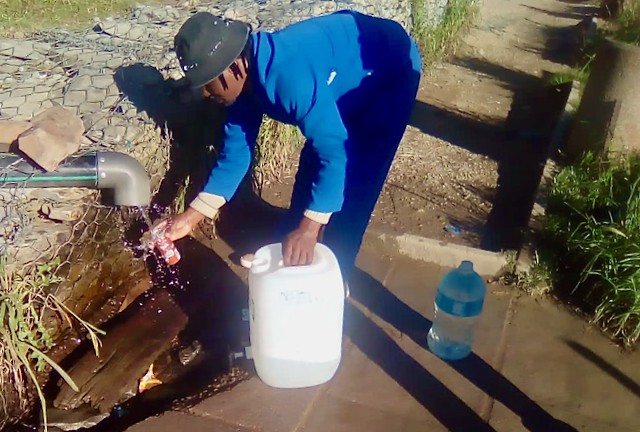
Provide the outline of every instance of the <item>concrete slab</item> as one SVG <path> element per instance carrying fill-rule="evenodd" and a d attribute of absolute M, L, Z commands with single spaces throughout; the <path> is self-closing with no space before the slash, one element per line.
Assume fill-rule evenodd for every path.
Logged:
<path fill-rule="evenodd" d="M 382 243 L 387 250 L 396 250 L 401 254 L 410 258 L 428 262 L 447 267 L 454 267 L 464 260 L 474 261 L 477 272 L 484 276 L 492 276 L 498 274 L 508 263 L 507 255 L 433 239 L 409 234 L 397 235 L 391 235 L 373 230 L 368 230 L 366 236 L 368 242 L 377 243 Z"/>
<path fill-rule="evenodd" d="M 640 372 L 637 366 L 640 361 L 640 352 L 625 353 L 613 345 L 608 338 L 562 307 L 548 300 L 538 300 L 523 296 L 518 300 L 517 311 L 507 331 L 507 336 L 504 375 L 540 404 L 550 414 L 570 424 L 578 430 L 640 430 Z M 512 421 L 497 407 L 492 416 L 492 424 L 499 425 Z M 614 425 L 607 428 L 600 425 Z"/>
<path fill-rule="evenodd" d="M 630 428 L 622 426 L 616 422 L 612 423 L 590 417 L 577 414 L 574 412 L 566 412 L 559 408 L 554 408 L 545 404 L 545 407 L 550 409 L 555 414 L 557 418 L 563 419 L 566 423 L 570 424 L 573 429 L 582 432 L 637 432 L 637 428 Z M 516 415 L 510 410 L 500 403 L 496 403 L 492 413 L 491 426 L 498 432 L 510 432 L 551 431 L 555 431 L 560 429 L 546 428 L 546 429 L 534 426 L 525 427 L 522 422 L 521 418 Z"/>
<path fill-rule="evenodd" d="M 234 425 L 229 425 L 219 421 L 214 420 L 178 412 L 167 412 L 167 413 L 157 417 L 150 418 L 142 422 L 127 429 L 126 432 L 174 432 L 178 431 L 201 432 L 209 432 L 213 431 L 220 432 L 248 432 L 252 430 Z"/>
<path fill-rule="evenodd" d="M 186 430 L 289 432 L 350 431 L 502 431 L 630 431 L 640 429 L 637 413 L 640 408 L 640 371 L 637 367 L 639 354 L 622 353 L 597 331 L 588 327 L 583 321 L 550 302 L 524 297 L 501 285 L 489 285 L 484 311 L 479 323 L 474 353 L 470 358 L 456 362 L 444 362 L 428 352 L 425 340 L 433 315 L 433 299 L 438 281 L 449 268 L 411 259 L 373 248 L 364 250 L 359 259 L 360 267 L 351 282 L 351 297 L 346 304 L 343 361 L 334 379 L 325 385 L 310 389 L 280 390 L 268 387 L 255 377 L 192 408 L 189 415 L 172 413 L 145 421 L 127 432 L 175 430 L 178 426 Z"/>
<path fill-rule="evenodd" d="M 375 409 L 356 402 L 345 400 L 331 396 L 325 396 L 318 404 L 305 425 L 298 430 L 302 432 L 387 432 L 391 431 L 398 432 L 419 432 L 430 431 L 436 432 L 448 430 L 440 426 L 429 423 L 424 423 Z"/>
<path fill-rule="evenodd" d="M 199 416 L 220 420 L 232 424 L 263 432 L 289 432 L 295 430 L 303 418 L 308 408 L 322 387 L 317 387 L 305 389 L 275 389 L 267 386 L 256 377 L 240 384 L 231 391 L 214 396 L 202 402 L 189 411 Z"/>
<path fill-rule="evenodd" d="M 327 393 L 332 396 L 342 398 L 385 413 L 404 416 L 422 423 L 455 430 L 482 430 L 486 427 L 481 416 L 488 403 L 482 389 L 485 380 L 478 378 L 477 374 L 488 374 L 491 379 L 498 379 L 493 375 L 499 375 L 491 366 L 500 360 L 499 350 L 502 332 L 511 297 L 511 289 L 491 286 L 488 294 L 483 315 L 478 326 L 478 341 L 473 359 L 465 363 L 464 367 L 452 366 L 431 354 L 426 346 L 426 338 L 433 316 L 435 291 L 441 277 L 451 269 L 401 256 L 388 257 L 387 271 L 379 271 L 382 266 L 373 266 L 379 273 L 378 278 L 361 271 L 356 271 L 351 282 L 351 302 L 347 307 L 345 332 L 357 348 L 343 362 L 342 369 L 330 385 Z M 358 263 L 375 263 L 378 250 L 364 249 Z"/>
<path fill-rule="evenodd" d="M 361 248 L 356 260 L 357 273 L 365 273 L 377 281 L 384 282 L 387 276 L 394 267 L 398 254 L 387 248 L 385 248 L 383 243 L 373 238 L 367 237 Z"/>
<path fill-rule="evenodd" d="M 393 416 L 408 417 L 421 420 L 425 417 L 413 414 L 425 409 L 401 384 L 402 380 L 395 379 L 357 347 L 344 357 L 340 368 L 328 388 L 327 393 L 329 397 L 359 404 L 360 406 Z M 432 425 L 440 427 L 439 423 L 433 419 L 429 419 Z"/>

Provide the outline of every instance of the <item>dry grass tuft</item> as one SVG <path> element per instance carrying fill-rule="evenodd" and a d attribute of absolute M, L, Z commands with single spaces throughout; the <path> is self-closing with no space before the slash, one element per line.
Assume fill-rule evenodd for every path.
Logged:
<path fill-rule="evenodd" d="M 0 0 L 0 33 L 10 34 L 17 32 L 28 32 L 57 27 L 79 28 L 90 23 L 95 16 L 105 16 L 113 14 L 120 14 L 128 10 L 136 4 L 136 0 Z"/>
<path fill-rule="evenodd" d="M 265 181 L 275 181 L 283 175 L 286 163 L 292 153 L 302 145 L 303 141 L 303 136 L 297 127 L 281 123 L 269 118 L 265 117 L 261 127 L 256 148 L 254 168 L 254 184 L 260 191 Z"/>

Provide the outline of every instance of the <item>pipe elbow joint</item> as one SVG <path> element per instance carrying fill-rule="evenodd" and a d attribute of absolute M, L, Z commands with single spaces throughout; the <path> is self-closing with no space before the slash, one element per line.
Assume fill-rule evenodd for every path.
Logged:
<path fill-rule="evenodd" d="M 151 197 L 149 177 L 144 168 L 136 159 L 126 154 L 117 152 L 98 152 L 96 157 L 97 163 L 97 187 L 100 189 L 112 189 L 114 192 L 114 204 L 122 206 L 146 206 L 150 204 Z"/>

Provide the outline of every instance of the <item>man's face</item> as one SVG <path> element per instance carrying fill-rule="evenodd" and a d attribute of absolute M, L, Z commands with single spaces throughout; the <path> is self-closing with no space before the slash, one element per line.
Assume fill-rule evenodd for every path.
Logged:
<path fill-rule="evenodd" d="M 227 69 L 218 77 L 207 84 L 203 88 L 203 93 L 204 97 L 209 98 L 216 102 L 226 106 L 233 104 L 240 95 L 244 87 L 247 77 L 247 73 L 246 64 L 242 58 L 239 58 Z"/>

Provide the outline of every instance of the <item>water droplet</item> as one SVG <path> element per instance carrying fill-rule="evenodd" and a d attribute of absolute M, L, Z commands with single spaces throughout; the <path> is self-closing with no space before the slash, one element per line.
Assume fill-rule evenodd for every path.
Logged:
<path fill-rule="evenodd" d="M 113 408 L 113 415 L 118 418 L 123 416 L 125 413 L 125 411 L 123 407 L 121 406 L 117 406 Z"/>

